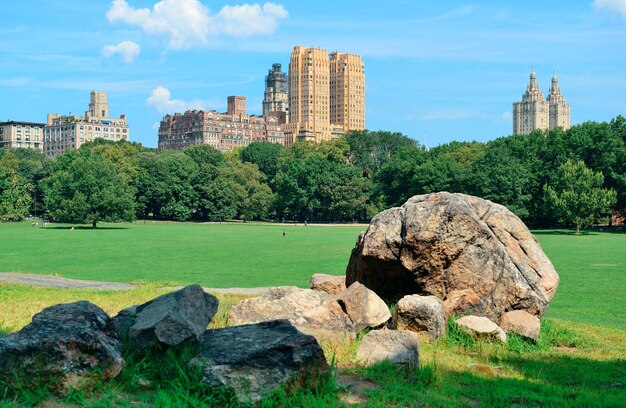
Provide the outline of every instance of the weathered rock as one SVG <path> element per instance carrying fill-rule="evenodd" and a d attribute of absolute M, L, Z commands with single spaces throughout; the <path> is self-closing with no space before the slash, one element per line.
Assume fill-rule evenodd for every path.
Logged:
<path fill-rule="evenodd" d="M 324 274 L 317 273 L 312 276 L 310 282 L 310 288 L 314 290 L 321 291 L 325 292 L 331 295 L 337 295 L 345 290 L 346 291 L 345 276 L 336 276 Z"/>
<path fill-rule="evenodd" d="M 376 330 L 368 333 L 363 337 L 360 345 L 357 351 L 357 359 L 362 365 L 369 366 L 387 360 L 394 364 L 411 364 L 419 366 L 419 338 L 417 334 L 411 331 L 395 330 Z"/>
<path fill-rule="evenodd" d="M 141 305 L 132 306 L 121 311 L 113 320 L 116 329 L 122 338 L 128 338 L 131 346 L 135 351 L 142 353 L 158 345 L 173 346 L 198 341 L 217 311 L 218 299 L 207 293 L 198 285 L 191 285 L 174 292 L 167 293 Z"/>
<path fill-rule="evenodd" d="M 278 319 L 286 319 L 303 332 L 314 336 L 319 340 L 330 340 L 340 338 L 346 333 L 354 333 L 356 330 L 351 320 L 334 297 L 324 292 L 287 286 L 270 288 L 264 295 L 256 298 L 245 299 L 232 307 L 229 312 L 228 319 L 229 326 L 249 324 Z"/>
<path fill-rule="evenodd" d="M 433 340 L 437 339 L 445 335 L 446 329 L 446 316 L 443 302 L 434 296 L 407 295 L 398 302 L 395 309 L 394 318 L 394 327 L 399 330 L 408 330 L 413 332 L 426 334 Z"/>
<path fill-rule="evenodd" d="M 444 304 L 446 316 L 461 315 L 467 315 L 475 312 L 481 304 L 481 300 L 475 292 L 471 289 L 465 289 L 461 290 L 453 290 L 447 293 Z"/>
<path fill-rule="evenodd" d="M 487 318 L 486 317 L 470 316 L 465 316 L 455 321 L 458 327 L 462 331 L 469 334 L 474 337 L 480 339 L 497 340 L 503 343 L 506 343 L 507 337 L 504 331 L 496 324 Z"/>
<path fill-rule="evenodd" d="M 120 342 L 109 317 L 100 307 L 86 301 L 54 305 L 43 310 L 34 316 L 31 323 L 19 331 L 0 338 L 0 384 L 13 389 L 24 388 L 33 390 L 45 384 L 51 383 L 50 390 L 62 396 L 67 395 L 71 389 L 80 389 L 93 383 L 111 379 L 118 375 L 124 366 Z"/>
<path fill-rule="evenodd" d="M 505 312 L 500 319 L 500 327 L 506 332 L 512 332 L 536 341 L 538 338 L 540 331 L 540 320 L 535 316 L 534 316 L 522 310 L 518 311 Z"/>
<path fill-rule="evenodd" d="M 286 320 L 275 320 L 249 325 L 244 325 L 206 331 L 200 343 L 201 352 L 189 362 L 190 367 L 200 367 L 202 371 L 202 383 L 209 387 L 224 387 L 235 394 L 241 403 L 256 402 L 279 387 L 285 387 L 288 392 L 295 387 L 311 387 L 316 385 L 321 375 L 329 371 L 322 349 L 314 338 L 300 332 Z"/>
<path fill-rule="evenodd" d="M 382 326 L 392 318 L 387 304 L 374 292 L 358 282 L 354 282 L 348 289 L 337 296 L 337 300 L 352 321 L 356 330 L 361 330 L 367 328 L 374 328 Z"/>
<path fill-rule="evenodd" d="M 458 309 L 453 301 L 448 303 L 450 314 L 460 313 L 469 305 L 479 314 L 498 319 L 507 310 L 523 310 L 541 317 L 556 291 L 559 281 L 556 271 L 536 240 L 520 219 L 503 206 L 472 196 L 442 192 L 411 197 L 402 207 L 389 209 L 378 214 L 372 221 L 367 231 L 360 236 L 347 267 L 346 285 L 359 281 L 387 300 L 397 300 L 408 294 L 434 295 L 446 301 L 449 296 L 459 296 L 459 291 L 470 290 L 462 293 Z"/>

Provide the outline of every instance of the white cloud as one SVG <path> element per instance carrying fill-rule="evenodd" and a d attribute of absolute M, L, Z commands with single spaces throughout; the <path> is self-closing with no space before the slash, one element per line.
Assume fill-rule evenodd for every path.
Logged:
<path fill-rule="evenodd" d="M 594 0 L 593 4 L 595 8 L 601 9 L 605 9 L 605 10 L 617 12 L 621 14 L 626 17 L 626 0 Z"/>
<path fill-rule="evenodd" d="M 289 14 L 283 6 L 273 3 L 265 3 L 262 7 L 258 4 L 246 4 L 238 6 L 224 6 L 215 18 L 220 31 L 229 36 L 238 37 L 247 37 L 261 34 L 262 35 L 272 34 L 276 31 L 279 19 L 287 18 Z"/>
<path fill-rule="evenodd" d="M 273 3 L 265 3 L 262 7 L 258 4 L 235 6 L 224 6 L 217 15 L 211 15 L 208 7 L 198 0 L 162 0 L 154 4 L 153 8 L 134 8 L 125 0 L 113 0 L 111 7 L 105 15 L 110 22 L 120 22 L 138 26 L 147 34 L 164 36 L 168 38 L 168 47 L 174 49 L 183 49 L 208 43 L 210 37 L 222 34 L 235 37 L 241 37 L 272 34 L 276 31 L 279 20 L 288 17 L 288 12 L 283 6 Z"/>
<path fill-rule="evenodd" d="M 112 56 L 115 54 L 119 54 L 122 56 L 122 60 L 127 64 L 131 64 L 135 58 L 139 55 L 140 51 L 140 46 L 132 41 L 123 41 L 116 45 L 107 45 L 103 47 L 102 51 L 102 55 L 107 58 Z"/>
<path fill-rule="evenodd" d="M 501 117 L 502 121 L 507 122 L 511 122 L 512 120 L 512 115 L 510 111 L 506 111 L 502 113 Z"/>
<path fill-rule="evenodd" d="M 156 108 L 159 112 L 168 113 L 180 112 L 181 113 L 187 110 L 200 109 L 204 109 L 205 105 L 202 101 L 195 99 L 188 102 L 187 101 L 171 99 L 171 93 L 166 87 L 158 87 L 153 89 L 151 94 L 146 101 L 147 105 Z"/>

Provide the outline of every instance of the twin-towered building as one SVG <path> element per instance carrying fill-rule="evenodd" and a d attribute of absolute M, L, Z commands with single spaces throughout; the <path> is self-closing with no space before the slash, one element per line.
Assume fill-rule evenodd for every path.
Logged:
<path fill-rule="evenodd" d="M 179 149 L 196 144 L 207 144 L 224 151 L 247 145 L 255 141 L 268 141 L 289 146 L 299 139 L 318 142 L 342 136 L 349 130 L 363 130 L 365 126 L 365 80 L 364 67 L 361 56 L 336 52 L 329 54 L 325 49 L 296 46 L 291 55 L 288 76 L 281 69 L 281 64 L 273 64 L 265 79 L 265 89 L 262 107 L 263 116 L 247 115 L 245 107 L 245 96 L 229 96 L 228 111 L 223 114 L 213 110 L 194 110 L 166 115 L 160 123 L 158 149 Z M 237 109 L 230 101 L 242 103 L 243 109 Z"/>
<path fill-rule="evenodd" d="M 545 100 L 536 80 L 536 75 L 533 69 L 530 75 L 530 81 L 526 91 L 523 96 L 522 101 L 513 103 L 513 134 L 527 134 L 535 130 L 545 130 L 559 128 L 565 130 L 570 128 L 570 105 L 566 103 L 558 85 L 558 78 L 555 72 L 552 78 L 549 93 Z"/>

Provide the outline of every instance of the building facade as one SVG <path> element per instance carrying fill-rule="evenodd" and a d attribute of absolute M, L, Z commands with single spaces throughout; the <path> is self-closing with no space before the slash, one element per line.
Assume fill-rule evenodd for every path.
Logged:
<path fill-rule="evenodd" d="M 0 122 L 0 148 L 10 150 L 18 148 L 29 148 L 43 151 L 44 129 L 45 123 L 40 123 L 13 121 L 9 121 L 7 122 Z"/>
<path fill-rule="evenodd" d="M 111 118 L 109 114 L 108 93 L 91 91 L 89 109 L 83 116 L 48 114 L 47 123 L 44 129 L 44 150 L 47 156 L 52 157 L 72 149 L 77 149 L 85 143 L 97 139 L 102 139 L 116 141 L 129 139 L 130 134 L 125 114 L 117 118 Z"/>
<path fill-rule="evenodd" d="M 287 75 L 281 71 L 281 64 L 275 63 L 269 71 L 267 76 L 265 78 L 265 89 L 262 110 L 264 117 L 273 116 L 277 118 L 282 124 L 287 123 L 289 118 L 289 102 L 287 80 Z"/>
<path fill-rule="evenodd" d="M 289 121 L 286 127 L 286 144 L 290 145 L 299 140 L 306 140 L 318 142 L 335 138 L 344 134 L 349 130 L 361 130 L 365 128 L 365 80 L 364 67 L 360 56 L 341 53 L 328 54 L 324 49 L 295 46 L 291 55 L 288 80 L 289 106 Z"/>
<path fill-rule="evenodd" d="M 536 75 L 533 69 L 530 75 L 530 81 L 526 91 L 522 97 L 522 101 L 513 103 L 513 134 L 527 134 L 535 130 L 543 130 L 554 129 L 559 127 L 565 130 L 570 128 L 570 105 L 566 104 L 564 96 L 561 94 L 556 73 L 553 75 L 549 96 L 544 101 L 544 96 L 539 87 L 536 80 Z"/>
<path fill-rule="evenodd" d="M 248 116 L 246 110 L 246 98 L 242 96 L 230 96 L 228 100 L 228 112 L 220 113 L 214 110 L 207 111 L 203 110 L 197 110 L 187 111 L 183 114 L 165 115 L 160 124 L 158 134 L 158 146 L 159 150 L 170 149 L 182 149 L 189 146 L 204 144 L 211 146 L 221 151 L 229 151 L 239 147 L 246 146 L 255 141 L 266 141 L 279 144 L 284 144 L 284 125 L 280 123 L 276 117 Z"/>

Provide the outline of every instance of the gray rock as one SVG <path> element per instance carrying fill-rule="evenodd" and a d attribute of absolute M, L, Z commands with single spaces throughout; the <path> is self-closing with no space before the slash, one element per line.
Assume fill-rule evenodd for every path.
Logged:
<path fill-rule="evenodd" d="M 356 330 L 361 330 L 367 328 L 376 328 L 381 326 L 388 322 L 391 318 L 388 306 L 376 293 L 356 281 L 346 290 L 337 296 L 337 300 L 352 321 Z"/>
<path fill-rule="evenodd" d="M 167 293 L 141 305 L 132 306 L 121 311 L 113 320 L 116 329 L 122 338 L 128 338 L 130 345 L 136 352 L 143 353 L 158 345 L 169 346 L 198 342 L 217 310 L 218 304 L 218 299 L 207 293 L 198 285 L 191 285 L 174 292 Z"/>
<path fill-rule="evenodd" d="M 228 315 L 228 326 L 257 323 L 279 319 L 286 319 L 302 332 L 315 336 L 319 340 L 328 340 L 332 341 L 342 338 L 345 333 L 354 333 L 356 330 L 351 320 L 334 297 L 324 292 L 287 286 L 269 289 L 263 296 L 243 300 L 231 308 Z"/>
<path fill-rule="evenodd" d="M 512 332 L 533 340 L 533 341 L 537 341 L 540 331 L 540 320 L 536 317 L 524 311 L 512 311 L 510 312 L 505 312 L 500 319 L 500 327 L 507 333 Z"/>
<path fill-rule="evenodd" d="M 397 300 L 408 294 L 434 295 L 446 301 L 449 294 L 458 297 L 456 301 L 448 303 L 450 314 L 462 313 L 463 308 L 470 308 L 476 313 L 498 319 L 507 310 L 524 310 L 536 316 L 543 315 L 558 286 L 559 278 L 553 266 L 534 237 L 520 219 L 503 206 L 472 196 L 442 192 L 411 197 L 402 207 L 386 210 L 374 217 L 368 229 L 359 239 L 352 253 L 346 272 L 346 284 L 361 282 L 386 300 Z"/>
<path fill-rule="evenodd" d="M 100 307 L 86 301 L 54 305 L 43 310 L 32 318 L 32 322 L 19 331 L 0 338 L 0 383 L 12 389 L 24 388 L 33 390 L 50 382 L 50 391 L 65 397 L 72 389 L 80 389 L 93 383 L 109 380 L 118 375 L 124 366 L 120 342 L 109 317 Z"/>
<path fill-rule="evenodd" d="M 316 386 L 321 375 L 328 372 L 328 366 L 322 350 L 314 337 L 301 333 L 286 320 L 275 320 L 256 324 L 237 326 L 206 331 L 200 342 L 201 352 L 188 363 L 192 369 L 199 367 L 202 373 L 202 383 L 210 388 L 224 388 L 234 393 L 241 403 L 255 403 L 278 388 L 285 387 L 288 393 L 295 388 Z"/>
<path fill-rule="evenodd" d="M 364 366 L 368 366 L 385 361 L 395 364 L 411 364 L 419 367 L 419 338 L 417 334 L 413 332 L 400 330 L 378 330 L 370 332 L 364 336 L 357 351 L 357 361 Z"/>
<path fill-rule="evenodd" d="M 480 339 L 496 340 L 506 344 L 507 337 L 504 331 L 496 324 L 487 318 L 486 317 L 470 316 L 465 316 L 455 321 L 458 327 L 462 331 L 469 334 L 474 337 Z"/>
<path fill-rule="evenodd" d="M 324 274 L 317 273 L 312 276 L 310 282 L 310 288 L 314 290 L 321 291 L 325 292 L 331 295 L 337 295 L 345 290 L 346 291 L 345 276 L 336 276 Z"/>
<path fill-rule="evenodd" d="M 394 318 L 394 328 L 401 330 L 407 330 L 419 333 L 427 334 L 432 341 L 446 335 L 446 316 L 443 302 L 434 296 L 407 295 L 398 302 L 395 309 Z"/>

